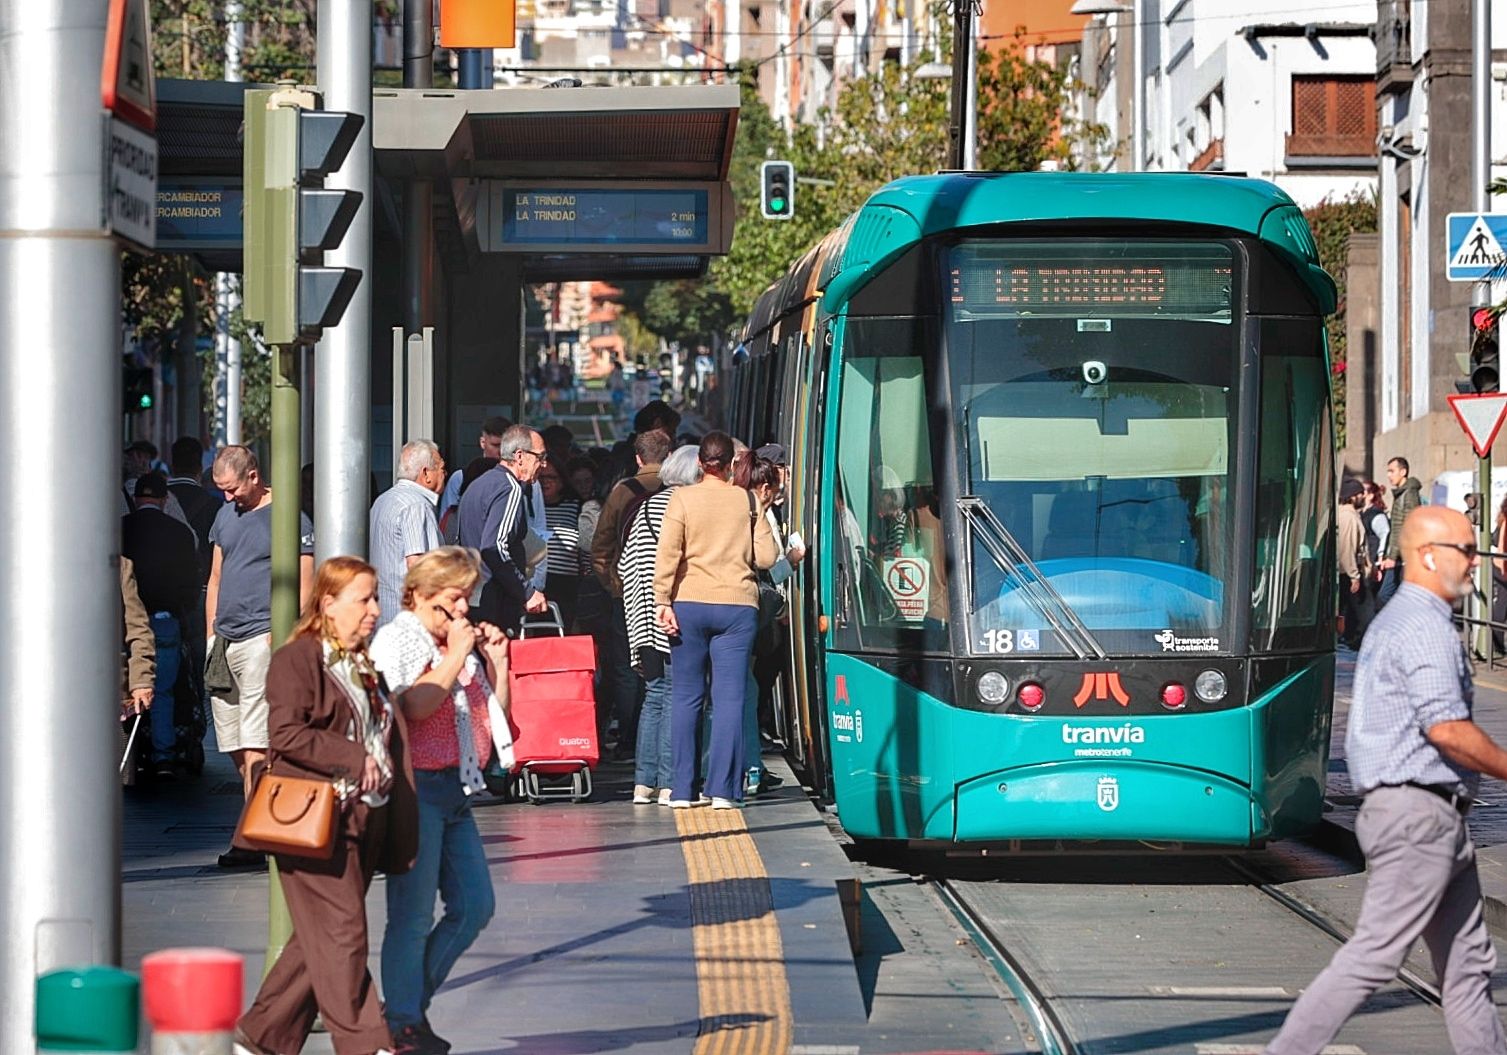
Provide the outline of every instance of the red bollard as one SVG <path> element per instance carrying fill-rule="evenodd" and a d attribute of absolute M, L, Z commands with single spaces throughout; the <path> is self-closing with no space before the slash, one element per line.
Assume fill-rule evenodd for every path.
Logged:
<path fill-rule="evenodd" d="M 234 1026 L 241 1013 L 243 994 L 243 958 L 237 953 L 217 948 L 184 948 L 163 950 L 146 956 L 141 963 L 145 1014 L 152 1028 L 151 1055 L 230 1055 Z"/>

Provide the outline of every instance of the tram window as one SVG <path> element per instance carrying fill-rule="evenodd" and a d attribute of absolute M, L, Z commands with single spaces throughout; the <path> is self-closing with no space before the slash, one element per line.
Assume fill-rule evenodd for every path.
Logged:
<path fill-rule="evenodd" d="M 839 646 L 947 651 L 948 600 L 942 532 L 930 435 L 928 363 L 916 351 L 934 347 L 931 320 L 904 318 L 849 319 L 845 334 L 840 407 L 836 511 L 839 557 Z"/>
<path fill-rule="evenodd" d="M 1328 380 L 1321 325 L 1317 320 L 1271 319 L 1261 322 L 1261 407 L 1258 455 L 1253 597 L 1252 648 L 1261 652 L 1312 649 L 1317 634 L 1333 620 L 1332 579 L 1333 462 Z"/>

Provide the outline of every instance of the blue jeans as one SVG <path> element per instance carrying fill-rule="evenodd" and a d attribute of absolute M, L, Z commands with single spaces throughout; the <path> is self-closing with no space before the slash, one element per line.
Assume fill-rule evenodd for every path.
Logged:
<path fill-rule="evenodd" d="M 418 801 L 418 857 L 409 873 L 388 877 L 386 888 L 388 918 L 381 953 L 381 970 L 387 1023 L 394 1031 L 421 1022 L 433 997 L 457 961 L 494 914 L 495 898 L 481 839 L 456 767 L 436 771 L 416 770 L 414 774 Z M 444 911 L 439 923 L 433 923 L 436 894 L 442 898 Z"/>
<path fill-rule="evenodd" d="M 672 668 L 667 660 L 662 677 L 646 680 L 644 700 L 638 727 L 635 756 L 635 783 L 652 788 L 667 788 L 671 786 L 672 774 L 671 730 Z"/>
<path fill-rule="evenodd" d="M 1402 566 L 1400 562 L 1384 570 L 1380 587 L 1376 600 L 1376 605 L 1378 610 L 1387 603 L 1400 587 L 1402 580 Z"/>
<path fill-rule="evenodd" d="M 612 626 L 612 653 L 608 659 L 606 677 L 611 703 L 610 717 L 618 723 L 619 743 L 626 744 L 634 735 L 634 721 L 645 688 L 644 681 L 632 666 L 624 606 L 621 598 L 611 598 Z"/>
<path fill-rule="evenodd" d="M 174 691 L 182 661 L 182 639 L 178 620 L 167 611 L 152 614 L 151 623 L 156 649 L 156 669 L 153 700 L 149 713 L 152 746 L 151 757 L 154 762 L 166 762 L 173 758 L 177 744 Z"/>
<path fill-rule="evenodd" d="M 686 800 L 693 796 L 698 757 L 698 725 L 708 697 L 712 700 L 705 793 L 713 797 L 742 800 L 744 789 L 743 713 L 745 709 L 746 684 L 757 623 L 757 610 L 754 606 L 675 601 L 673 609 L 680 628 L 679 644 L 672 643 L 672 661 L 678 674 L 672 687 L 672 730 L 673 798 Z M 710 691 L 706 687 L 706 670 L 711 666 Z"/>

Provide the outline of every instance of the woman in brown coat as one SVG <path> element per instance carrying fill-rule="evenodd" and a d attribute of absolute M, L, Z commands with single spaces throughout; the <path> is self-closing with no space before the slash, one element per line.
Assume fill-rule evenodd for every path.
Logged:
<path fill-rule="evenodd" d="M 322 1017 L 338 1055 L 372 1055 L 390 1051 L 392 1043 L 369 970 L 365 895 L 376 868 L 394 875 L 408 870 L 416 854 L 416 802 L 403 717 L 391 704 L 365 649 L 379 614 L 374 568 L 357 558 L 335 556 L 319 568 L 309 601 L 290 641 L 273 655 L 268 675 L 270 767 L 281 774 L 333 780 L 343 806 L 335 850 L 328 862 L 281 854 L 275 856 L 294 932 L 237 1028 L 236 1053 L 280 1055 L 301 1050 L 317 1014 Z"/>

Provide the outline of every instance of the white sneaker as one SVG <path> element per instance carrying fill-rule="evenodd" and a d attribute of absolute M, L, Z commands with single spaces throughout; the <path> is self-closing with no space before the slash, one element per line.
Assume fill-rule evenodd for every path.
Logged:
<path fill-rule="evenodd" d="M 707 799 L 703 796 L 695 800 L 679 799 L 669 799 L 668 804 L 671 808 L 678 809 L 685 809 L 704 806 L 710 803 L 713 800 Z"/>
<path fill-rule="evenodd" d="M 670 788 L 661 788 L 658 794 L 658 804 L 662 806 L 667 806 L 671 804 L 672 798 L 672 792 Z"/>
<path fill-rule="evenodd" d="M 635 785 L 632 801 L 633 804 L 651 804 L 654 800 L 655 789 L 649 786 L 641 785 Z"/>
<path fill-rule="evenodd" d="M 695 801 L 695 805 L 702 806 L 711 804 L 714 800 L 701 793 Z"/>
<path fill-rule="evenodd" d="M 715 810 L 720 810 L 737 809 L 742 808 L 742 803 L 732 799 L 719 797 L 713 797 L 711 800 L 711 808 Z"/>

